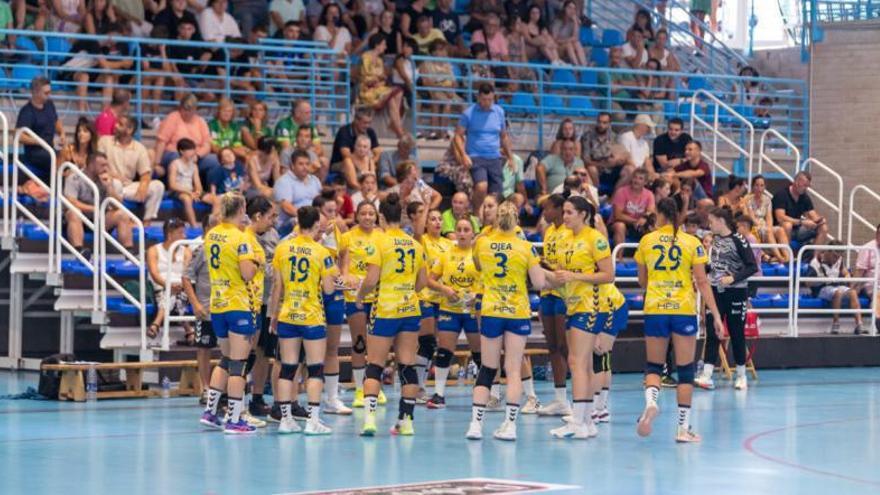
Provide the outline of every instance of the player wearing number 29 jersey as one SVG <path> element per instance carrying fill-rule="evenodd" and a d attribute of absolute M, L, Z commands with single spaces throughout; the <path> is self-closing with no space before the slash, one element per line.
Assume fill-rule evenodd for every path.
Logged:
<path fill-rule="evenodd" d="M 645 314 L 670 315 L 697 315 L 696 296 L 693 284 L 692 266 L 707 263 L 708 258 L 699 239 L 682 231 L 676 232 L 673 240 L 673 225 L 666 225 L 643 237 L 635 255 L 636 263 L 646 266 L 648 274 L 648 283 L 644 308 Z"/>

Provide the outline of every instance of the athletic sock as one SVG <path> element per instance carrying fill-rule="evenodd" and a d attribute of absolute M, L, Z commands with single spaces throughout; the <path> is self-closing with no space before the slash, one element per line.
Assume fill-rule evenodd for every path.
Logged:
<path fill-rule="evenodd" d="M 252 393 L 251 403 L 261 404 L 265 404 L 264 400 L 263 395 L 262 393 L 258 394 L 256 393 Z"/>
<path fill-rule="evenodd" d="M 472 406 L 472 420 L 477 422 L 482 423 L 485 411 L 485 405 L 481 405 L 474 403 Z"/>
<path fill-rule="evenodd" d="M 602 409 L 607 409 L 608 407 L 608 399 L 610 392 L 609 388 L 604 386 L 601 390 L 600 394 L 602 403 Z"/>
<path fill-rule="evenodd" d="M 223 392 L 214 388 L 208 388 L 208 396 L 205 411 L 210 412 L 215 415 L 217 414 L 218 406 Z"/>
<path fill-rule="evenodd" d="M 234 424 L 238 423 L 240 420 L 244 405 L 243 398 L 237 398 L 229 397 L 228 400 L 229 403 L 230 417 L 229 421 Z"/>
<path fill-rule="evenodd" d="M 449 373 L 450 367 L 443 368 L 435 367 L 435 393 L 441 396 L 445 396 L 446 383 Z"/>
<path fill-rule="evenodd" d="M 339 375 L 338 373 L 332 374 L 326 374 L 325 372 L 324 379 L 325 379 L 324 390 L 326 394 L 327 401 L 332 405 L 338 397 L 338 391 Z"/>
<path fill-rule="evenodd" d="M 658 387 L 650 386 L 645 388 L 645 395 L 646 407 L 651 405 L 656 406 L 658 405 L 659 397 L 659 393 L 660 391 Z"/>
<path fill-rule="evenodd" d="M 406 417 L 413 418 L 414 416 L 414 410 L 416 401 L 412 398 L 401 398 L 399 404 L 399 409 L 398 420 L 402 420 Z"/>
<path fill-rule="evenodd" d="M 499 400 L 500 400 L 501 394 L 501 385 L 500 383 L 496 383 L 492 385 L 490 389 L 490 393 L 491 397 L 495 398 Z"/>
<path fill-rule="evenodd" d="M 513 403 L 508 402 L 506 408 L 506 417 L 507 421 L 514 422 L 516 421 L 520 408 L 519 404 Z"/>
<path fill-rule="evenodd" d="M 429 359 L 422 356 L 416 355 L 416 361 L 415 366 L 417 370 L 419 382 L 420 385 L 425 383 L 428 373 L 428 369 Z"/>
<path fill-rule="evenodd" d="M 535 389 L 534 381 L 532 377 L 524 378 L 522 381 L 523 390 L 527 398 L 536 396 Z"/>
<path fill-rule="evenodd" d="M 702 375 L 707 378 L 711 378 L 713 374 L 714 369 L 714 365 L 713 364 L 705 363 L 703 367 Z"/>
<path fill-rule="evenodd" d="M 359 368 L 353 368 L 352 371 L 354 382 L 356 389 L 363 389 L 363 385 L 365 374 L 365 370 L 364 366 Z"/>
<path fill-rule="evenodd" d="M 561 386 L 563 387 L 557 387 L 554 389 L 555 395 L 555 400 L 561 402 L 566 402 L 567 400 L 567 391 L 565 386 Z"/>
<path fill-rule="evenodd" d="M 691 407 L 688 405 L 683 405 L 679 404 L 678 409 L 678 424 L 679 428 L 690 429 L 690 417 Z"/>
<path fill-rule="evenodd" d="M 278 402 L 282 416 L 282 420 L 293 420 L 292 411 L 292 401 L 286 401 L 284 402 Z"/>
<path fill-rule="evenodd" d="M 375 413 L 378 403 L 378 395 L 365 395 L 365 401 L 367 409 L 367 412 L 371 413 Z"/>
<path fill-rule="evenodd" d="M 320 416 L 320 402 L 309 402 L 307 410 L 309 415 L 309 421 L 318 421 Z"/>
<path fill-rule="evenodd" d="M 575 400 L 573 404 L 573 422 L 577 424 L 584 424 L 587 417 L 587 400 Z"/>
<path fill-rule="evenodd" d="M 741 376 L 745 377 L 746 375 L 746 366 L 744 365 L 736 365 L 736 376 Z"/>

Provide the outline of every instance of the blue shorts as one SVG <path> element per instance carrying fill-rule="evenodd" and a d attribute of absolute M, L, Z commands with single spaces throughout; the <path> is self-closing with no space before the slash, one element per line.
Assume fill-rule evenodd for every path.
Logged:
<path fill-rule="evenodd" d="M 322 325 L 298 325 L 280 322 L 279 321 L 277 330 L 279 338 L 285 339 L 294 338 L 302 338 L 305 340 L 318 340 L 326 338 L 326 327 Z"/>
<path fill-rule="evenodd" d="M 345 304 L 343 291 L 337 291 L 329 295 L 325 294 L 323 297 L 323 301 L 327 325 L 335 326 L 336 325 L 341 325 L 344 323 L 345 309 Z"/>
<path fill-rule="evenodd" d="M 249 311 L 231 311 L 223 313 L 211 313 L 211 323 L 216 337 L 224 339 L 228 337 L 229 332 L 247 336 L 253 335 L 256 331 L 253 314 Z"/>
<path fill-rule="evenodd" d="M 596 320 L 592 328 L 587 328 L 587 324 L 591 313 L 577 313 L 569 317 L 568 321 L 567 328 L 574 328 L 594 334 L 604 333 L 616 337 L 621 331 L 625 329 L 628 323 L 628 318 L 629 312 L 628 303 L 625 302 L 612 313 L 606 312 L 601 312 L 596 315 Z M 605 328 L 608 320 L 610 314 L 612 318 L 610 327 Z"/>
<path fill-rule="evenodd" d="M 478 294 L 475 303 L 475 310 L 478 314 L 481 310 L 482 306 L 482 294 Z"/>
<path fill-rule="evenodd" d="M 531 323 L 529 318 L 517 319 L 483 316 L 481 319 L 481 326 L 480 330 L 482 335 L 488 338 L 496 338 L 502 336 L 505 332 L 509 332 L 523 336 L 529 336 L 531 333 Z"/>
<path fill-rule="evenodd" d="M 566 315 L 566 308 L 564 300 L 558 296 L 554 295 L 546 295 L 540 297 L 540 314 L 543 316 L 551 316 Z"/>
<path fill-rule="evenodd" d="M 440 311 L 438 318 L 438 330 L 458 333 L 463 330 L 466 333 L 474 333 L 478 331 L 477 320 L 471 314 L 465 313 L 455 313 L 444 311 Z"/>
<path fill-rule="evenodd" d="M 644 332 L 646 337 L 655 337 L 668 338 L 673 333 L 684 336 L 695 336 L 698 330 L 697 319 L 696 315 L 663 315 L 649 314 L 644 316 Z"/>
<path fill-rule="evenodd" d="M 349 318 L 354 315 L 361 312 L 365 313 L 368 318 L 371 313 L 372 307 L 372 303 L 363 303 L 362 305 L 363 309 L 358 309 L 356 303 L 352 302 L 345 302 L 345 316 Z"/>
<path fill-rule="evenodd" d="M 439 303 L 425 302 L 420 302 L 421 319 L 432 318 L 436 318 L 439 313 Z"/>
<path fill-rule="evenodd" d="M 394 337 L 401 332 L 418 332 L 420 329 L 420 316 L 411 316 L 400 318 L 376 318 L 369 330 L 369 334 L 382 337 Z"/>

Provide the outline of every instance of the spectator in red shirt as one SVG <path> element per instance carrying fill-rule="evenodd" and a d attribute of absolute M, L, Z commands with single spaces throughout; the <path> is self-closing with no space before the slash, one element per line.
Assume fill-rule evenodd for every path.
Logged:
<path fill-rule="evenodd" d="M 712 179 L 712 172 L 710 167 L 702 158 L 702 144 L 698 141 L 694 140 L 687 144 L 685 148 L 685 160 L 674 168 L 675 177 L 679 179 L 694 179 L 703 191 L 695 190 L 695 196 L 697 200 L 707 199 L 711 200 L 713 196 Z"/>
<path fill-rule="evenodd" d="M 629 185 L 619 188 L 613 196 L 613 209 L 612 222 L 613 239 L 615 244 L 620 244 L 626 241 L 628 237 L 638 240 L 645 234 L 647 229 L 648 215 L 655 212 L 655 202 L 653 193 L 645 187 L 648 175 L 646 169 L 640 168 L 634 171 Z"/>
<path fill-rule="evenodd" d="M 130 110 L 130 99 L 131 95 L 129 91 L 124 89 L 116 89 L 113 93 L 110 105 L 106 107 L 96 119 L 95 126 L 98 136 L 113 136 L 118 117 L 122 115 L 127 115 Z"/>

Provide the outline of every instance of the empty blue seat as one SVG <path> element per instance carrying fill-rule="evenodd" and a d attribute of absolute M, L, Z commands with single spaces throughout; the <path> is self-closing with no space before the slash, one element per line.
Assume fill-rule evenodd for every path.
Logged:
<path fill-rule="evenodd" d="M 124 278 L 137 278 L 139 275 L 139 266 L 129 261 L 124 261 L 112 265 L 108 265 L 107 273 L 113 277 Z"/>
<path fill-rule="evenodd" d="M 592 99 L 586 96 L 572 96 L 567 98 L 567 104 L 568 114 L 572 115 L 588 117 L 592 117 L 597 116 L 598 112 L 593 105 Z"/>
<path fill-rule="evenodd" d="M 789 294 L 775 294 L 771 300 L 771 304 L 773 308 L 786 309 L 789 307 Z"/>
<path fill-rule="evenodd" d="M 51 62 L 62 62 L 67 58 L 72 47 L 71 43 L 66 38 L 60 37 L 50 37 L 46 39 L 46 49 L 48 56 L 48 60 Z M 135 53 L 134 51 L 129 53 Z"/>
<path fill-rule="evenodd" d="M 753 307 L 757 309 L 768 308 L 772 308 L 772 302 L 773 296 L 770 294 L 759 294 L 752 298 L 751 299 L 751 303 Z"/>
<path fill-rule="evenodd" d="M 580 72 L 580 81 L 582 90 L 591 91 L 597 89 L 593 87 L 598 86 L 598 79 L 597 72 L 590 70 Z"/>
<path fill-rule="evenodd" d="M 29 87 L 32 80 L 37 77 L 43 75 L 41 68 L 35 65 L 24 63 L 17 63 L 12 69 L 8 83 L 4 86 L 11 89 L 21 89 Z"/>
<path fill-rule="evenodd" d="M 623 45 L 625 41 L 623 33 L 621 31 L 614 29 L 604 29 L 602 35 L 602 46 L 606 47 L 610 47 Z"/>
<path fill-rule="evenodd" d="M 613 205 L 609 203 L 605 203 L 599 206 L 599 213 L 606 222 L 611 216 L 613 212 Z"/>
<path fill-rule="evenodd" d="M 579 34 L 579 40 L 581 45 L 586 46 L 591 46 L 594 44 L 595 40 L 594 34 L 591 28 L 586 26 L 581 26 Z"/>
<path fill-rule="evenodd" d="M 554 94 L 542 94 L 540 97 L 542 110 L 545 114 L 550 113 L 564 113 L 565 107 L 561 96 Z"/>
<path fill-rule="evenodd" d="M 633 277 L 637 276 L 638 272 L 637 264 L 633 261 L 623 261 L 616 264 L 615 271 L 615 275 L 619 277 Z"/>
<path fill-rule="evenodd" d="M 202 236 L 204 230 L 200 227 L 185 227 L 185 235 L 186 239 L 195 239 Z"/>
<path fill-rule="evenodd" d="M 770 263 L 761 263 L 761 272 L 763 276 L 777 276 L 777 271 L 776 264 Z"/>
<path fill-rule="evenodd" d="M 800 308 L 809 309 L 819 309 L 827 307 L 827 304 L 824 300 L 806 295 L 800 295 L 798 304 Z"/>
<path fill-rule="evenodd" d="M 93 273 L 91 269 L 76 259 L 70 260 L 62 260 L 61 266 L 61 270 L 63 274 L 92 276 L 92 272 Z"/>
<path fill-rule="evenodd" d="M 590 59 L 596 66 L 601 67 L 607 67 L 609 63 L 609 56 L 608 51 L 604 48 L 599 47 L 595 47 L 591 50 Z"/>
<path fill-rule="evenodd" d="M 126 301 L 123 296 L 111 296 L 107 298 L 107 311 L 118 311 L 120 308 Z"/>
<path fill-rule="evenodd" d="M 510 103 L 507 107 L 513 112 L 524 113 L 534 111 L 535 105 L 535 99 L 531 94 L 522 92 L 515 92 L 512 97 Z"/>
<path fill-rule="evenodd" d="M 113 311 L 122 315 L 131 316 L 135 316 L 139 315 L 139 311 L 137 307 L 127 302 L 127 300 L 118 306 L 119 307 Z M 146 304 L 146 312 L 149 317 L 154 315 L 156 311 L 156 304 Z"/>
<path fill-rule="evenodd" d="M 644 309 L 644 297 L 640 294 L 625 294 L 625 298 L 629 306 L 629 311 L 640 311 Z"/>
<path fill-rule="evenodd" d="M 569 69 L 556 69 L 552 71 L 551 80 L 552 86 L 558 90 L 567 91 L 573 91 L 577 89 L 578 80 L 574 72 Z"/>
<path fill-rule="evenodd" d="M 678 102 L 674 101 L 665 101 L 663 104 L 664 109 L 664 113 L 667 119 L 679 117 L 679 107 Z"/>
<path fill-rule="evenodd" d="M 20 52 L 23 52 L 23 59 L 27 61 L 35 59 L 37 55 L 41 52 L 35 41 L 28 37 L 24 36 L 20 36 L 16 38 L 15 48 Z"/>

